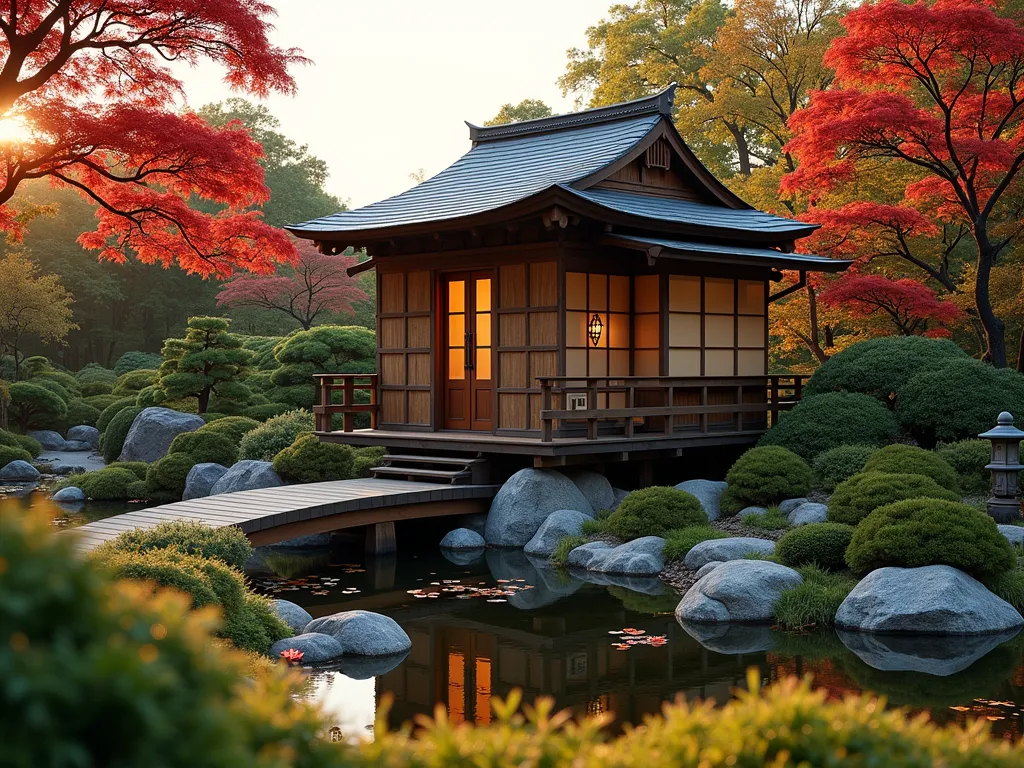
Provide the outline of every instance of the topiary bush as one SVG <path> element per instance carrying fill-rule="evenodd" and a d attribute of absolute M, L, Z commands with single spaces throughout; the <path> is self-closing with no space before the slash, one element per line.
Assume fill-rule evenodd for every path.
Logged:
<path fill-rule="evenodd" d="M 135 397 L 128 397 L 124 398 L 118 398 L 103 408 L 97 420 L 95 426 L 99 429 L 101 433 L 105 432 L 111 420 L 122 410 L 135 405 Z"/>
<path fill-rule="evenodd" d="M 1013 369 L 997 369 L 972 358 L 949 362 L 937 370 L 921 373 L 897 389 L 895 414 L 901 426 L 906 430 L 924 447 L 934 447 L 938 441 L 950 442 L 974 438 L 995 426 L 999 412 L 1024 413 L 1024 376 Z"/>
<path fill-rule="evenodd" d="M 950 362 L 971 358 L 955 343 L 946 339 L 934 339 L 918 336 L 878 338 L 856 343 L 834 355 L 818 368 L 805 386 L 805 395 L 811 396 L 839 390 L 865 394 L 888 403 L 898 388 L 920 373 L 940 370 Z"/>
<path fill-rule="evenodd" d="M 938 453 L 913 446 L 905 445 L 891 445 L 879 450 L 870 457 L 863 468 L 865 472 L 877 472 L 897 474 L 914 474 L 928 476 L 941 486 L 957 493 L 959 488 L 955 470 Z"/>
<path fill-rule="evenodd" d="M 940 456 L 952 466 L 957 475 L 958 484 L 962 492 L 970 494 L 984 493 L 991 488 L 991 471 L 985 468 L 991 462 L 991 442 L 983 439 L 973 439 L 941 444 L 936 448 Z"/>
<path fill-rule="evenodd" d="M 837 523 L 826 522 L 809 524 L 796 527 L 786 533 L 776 544 L 775 554 L 783 564 L 794 568 L 814 564 L 825 570 L 836 571 L 846 567 L 845 553 L 854 531 L 853 526 Z"/>
<path fill-rule="evenodd" d="M 149 466 L 146 477 L 147 489 L 151 497 L 161 498 L 165 497 L 180 500 L 186 487 L 186 480 L 190 470 L 196 463 L 200 463 L 192 454 L 181 452 L 171 452 Z"/>
<path fill-rule="evenodd" d="M 813 471 L 816 488 L 829 493 L 833 491 L 837 485 L 862 471 L 866 462 L 877 449 L 871 446 L 855 445 L 843 445 L 824 451 L 815 458 L 813 464 Z"/>
<path fill-rule="evenodd" d="M 31 462 L 33 456 L 25 449 L 15 445 L 0 445 L 0 468 L 2 468 L 11 462 L 19 460 Z"/>
<path fill-rule="evenodd" d="M 663 556 L 666 562 L 682 561 L 690 550 L 701 542 L 715 539 L 728 538 L 729 534 L 706 525 L 694 525 L 687 527 L 668 531 L 665 537 L 665 544 L 662 551 Z"/>
<path fill-rule="evenodd" d="M 292 406 L 281 403 L 270 403 L 251 406 L 242 410 L 242 415 L 258 422 L 264 422 L 274 417 L 288 412 L 294 409 Z"/>
<path fill-rule="evenodd" d="M 67 407 L 65 401 L 44 386 L 24 381 L 19 381 L 11 384 L 9 388 L 10 399 L 9 414 L 11 422 L 18 425 L 22 432 L 35 428 L 49 428 L 53 425 L 60 423 L 67 413 Z"/>
<path fill-rule="evenodd" d="M 93 406 L 86 403 L 79 398 L 68 403 L 66 415 L 62 421 L 62 425 L 65 430 L 73 426 L 83 425 L 94 426 L 100 415 L 101 411 Z"/>
<path fill-rule="evenodd" d="M 237 448 L 233 441 L 226 435 L 213 432 L 203 432 L 201 427 L 200 430 L 180 434 L 175 437 L 171 444 L 167 454 L 183 453 L 187 454 L 193 459 L 193 464 L 202 463 L 217 463 L 229 467 L 237 461 Z"/>
<path fill-rule="evenodd" d="M 226 416 L 209 422 L 197 431 L 201 433 L 212 433 L 225 436 L 237 447 L 243 436 L 259 426 L 259 421 L 241 416 Z M 210 415 L 205 413 L 204 418 Z"/>
<path fill-rule="evenodd" d="M 88 498 L 98 501 L 119 501 L 130 500 L 132 496 L 128 489 L 131 484 L 138 481 L 137 475 L 130 470 L 122 467 L 108 467 L 101 470 L 73 476 L 71 483 L 81 489 Z"/>
<path fill-rule="evenodd" d="M 140 369 L 127 372 L 119 376 L 117 382 L 112 390 L 112 394 L 120 396 L 136 395 L 143 390 L 154 385 L 159 375 L 157 369 Z"/>
<path fill-rule="evenodd" d="M 239 460 L 255 460 L 272 461 L 277 454 L 294 443 L 298 436 L 304 432 L 312 432 L 314 425 L 313 414 L 301 409 L 291 411 L 272 418 L 243 436 L 239 448 Z"/>
<path fill-rule="evenodd" d="M 153 528 L 128 530 L 96 549 L 106 552 L 142 552 L 157 549 L 173 549 L 185 554 L 217 559 L 235 568 L 242 569 L 253 554 L 253 550 L 245 534 L 234 526 L 213 527 L 192 521 L 163 522 Z"/>
<path fill-rule="evenodd" d="M 120 410 L 114 415 L 101 435 L 100 449 L 105 461 L 109 463 L 114 462 L 120 456 L 126 438 L 134 420 L 145 409 L 139 406 L 129 406 Z"/>
<path fill-rule="evenodd" d="M 291 482 L 308 483 L 336 480 L 344 480 L 353 478 L 354 452 L 352 448 L 345 445 L 321 442 L 312 432 L 300 435 L 292 445 L 278 453 L 273 460 L 273 468 L 282 478 Z"/>
<path fill-rule="evenodd" d="M 145 480 L 146 475 L 150 466 L 147 462 L 139 461 L 126 461 L 122 462 L 118 461 L 107 465 L 107 469 L 116 468 L 121 468 L 126 469 L 134 473 L 139 480 Z"/>
<path fill-rule="evenodd" d="M 42 451 L 42 446 L 37 440 L 27 435 L 23 435 L 4 430 L 0 430 L 0 446 L 5 446 L 23 449 L 29 453 L 32 458 L 38 457 Z"/>
<path fill-rule="evenodd" d="M 750 505 L 769 506 L 788 498 L 802 497 L 812 489 L 813 476 L 810 466 L 798 454 L 779 446 L 763 446 L 748 450 L 735 462 L 726 475 L 727 488 L 720 500 L 721 511 L 726 515 L 735 514 Z"/>
<path fill-rule="evenodd" d="M 925 498 L 915 498 L 878 507 L 858 524 L 846 552 L 847 565 L 857 574 L 863 575 L 875 569 L 888 566 L 909 567 L 943 564 L 959 569 L 983 581 L 990 580 L 1017 567 L 1016 554 L 991 517 L 963 503 Z"/>
<path fill-rule="evenodd" d="M 883 403 L 865 394 L 842 392 L 832 392 L 803 398 L 791 411 L 782 414 L 779 421 L 760 438 L 759 446 L 775 445 L 788 448 L 808 461 L 812 461 L 821 453 L 841 445 L 859 445 L 880 446 L 892 441 L 896 437 L 898 426 L 896 419 Z"/>
<path fill-rule="evenodd" d="M 114 371 L 119 377 L 130 372 L 143 369 L 156 370 L 163 360 L 159 354 L 150 352 L 128 351 L 121 355 L 114 365 Z"/>
<path fill-rule="evenodd" d="M 863 472 L 839 484 L 829 500 L 827 516 L 828 521 L 855 526 L 876 508 L 902 500 L 918 498 L 930 498 L 951 501 L 960 501 L 959 495 L 938 485 L 933 479 L 922 475 Z"/>
<path fill-rule="evenodd" d="M 145 480 L 137 480 L 126 487 L 127 500 L 132 501 L 146 501 L 150 500 L 151 494 Z"/>
<path fill-rule="evenodd" d="M 49 388 L 56 393 L 64 393 L 63 397 L 67 401 L 71 399 L 81 397 L 81 388 L 75 377 L 68 373 L 52 369 L 47 369 L 31 376 L 31 383 Z"/>
<path fill-rule="evenodd" d="M 122 399 L 115 395 L 109 394 L 99 394 L 101 395 L 83 396 L 82 400 L 87 404 L 97 409 L 101 414 L 106 408 Z"/>
<path fill-rule="evenodd" d="M 356 449 L 353 465 L 352 476 L 355 478 L 372 477 L 371 469 L 380 465 L 384 456 L 386 455 L 386 449 L 382 447 L 367 447 Z"/>
<path fill-rule="evenodd" d="M 684 491 L 670 487 L 654 486 L 631 492 L 626 496 L 615 511 L 606 520 L 606 530 L 619 538 L 629 540 L 646 536 L 663 536 L 670 530 L 697 525 L 707 525 L 708 519 L 699 501 L 692 495 Z"/>

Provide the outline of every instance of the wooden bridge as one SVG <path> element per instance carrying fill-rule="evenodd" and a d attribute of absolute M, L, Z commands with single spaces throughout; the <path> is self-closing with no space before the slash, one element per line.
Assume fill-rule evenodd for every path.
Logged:
<path fill-rule="evenodd" d="M 199 522 L 212 527 L 235 526 L 242 530 L 254 545 L 268 545 L 307 535 L 360 527 L 367 527 L 367 552 L 374 553 L 394 552 L 394 522 L 400 520 L 486 512 L 500 485 L 441 485 L 434 483 L 384 479 L 356 479 L 277 487 L 224 494 L 138 510 L 84 525 L 70 530 L 80 551 L 88 551 L 128 530 L 154 527 L 164 522 L 181 520 Z"/>

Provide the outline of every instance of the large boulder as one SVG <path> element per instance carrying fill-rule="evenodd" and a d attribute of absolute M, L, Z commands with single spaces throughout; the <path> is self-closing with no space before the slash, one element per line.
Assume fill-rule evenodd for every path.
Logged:
<path fill-rule="evenodd" d="M 762 506 L 752 505 L 754 506 L 748 506 L 740 510 L 738 515 L 741 520 L 745 520 L 750 517 L 763 515 L 767 512 L 767 508 Z"/>
<path fill-rule="evenodd" d="M 72 441 L 80 441 L 88 444 L 94 449 L 98 448 L 100 435 L 100 430 L 94 426 L 86 425 L 79 425 L 69 428 L 67 435 L 67 440 Z"/>
<path fill-rule="evenodd" d="M 802 497 L 797 498 L 793 498 L 782 501 L 778 506 L 779 509 L 782 513 L 787 515 L 794 510 L 803 504 L 808 503 L 809 499 Z"/>
<path fill-rule="evenodd" d="M 53 501 L 68 503 L 77 503 L 86 501 L 86 495 L 82 489 L 74 486 L 68 486 L 56 492 L 52 497 Z"/>
<path fill-rule="evenodd" d="M 29 462 L 22 460 L 15 460 L 0 468 L 0 481 L 11 482 L 35 482 L 40 476 L 40 472 Z"/>
<path fill-rule="evenodd" d="M 304 628 L 307 633 L 321 633 L 331 635 L 340 643 L 345 655 L 376 656 L 384 656 L 403 653 L 411 649 L 411 641 L 403 629 L 391 618 L 380 614 L 359 610 L 353 610 L 315 619 Z"/>
<path fill-rule="evenodd" d="M 210 491 L 209 496 L 227 493 L 282 486 L 283 482 L 274 470 L 271 462 L 254 460 L 244 460 L 236 463 L 214 483 Z"/>
<path fill-rule="evenodd" d="M 566 564 L 571 568 L 578 568 L 586 570 L 592 570 L 592 565 L 597 562 L 604 559 L 607 555 L 614 547 L 606 541 L 595 541 L 582 545 L 571 550 L 568 554 L 566 560 Z"/>
<path fill-rule="evenodd" d="M 300 606 L 290 601 L 281 599 L 276 599 L 271 601 L 271 607 L 275 614 L 293 630 L 301 634 L 307 625 L 312 621 L 312 616 L 304 609 Z"/>
<path fill-rule="evenodd" d="M 70 452 L 82 452 L 94 450 L 95 446 L 88 442 L 80 440 L 73 440 L 69 439 L 65 441 L 64 450 Z"/>
<path fill-rule="evenodd" d="M 305 664 L 319 664 L 333 661 L 344 654 L 344 649 L 336 638 L 327 634 L 311 632 L 279 640 L 271 646 L 268 653 L 272 658 L 278 658 L 282 652 L 291 649 L 298 650 L 304 654 L 301 662 Z"/>
<path fill-rule="evenodd" d="M 691 494 L 699 500 L 710 521 L 716 520 L 720 515 L 720 500 L 727 487 L 727 483 L 722 481 L 713 481 L 702 479 L 683 481 L 674 487 Z"/>
<path fill-rule="evenodd" d="M 441 549 L 454 550 L 475 550 L 485 547 L 485 541 L 480 534 L 467 528 L 458 528 L 451 531 L 444 536 L 439 545 Z"/>
<path fill-rule="evenodd" d="M 590 570 L 612 574 L 637 575 L 650 575 L 659 573 L 665 567 L 662 552 L 665 542 L 663 538 L 655 536 L 646 536 L 617 546 L 610 550 L 603 556 L 590 564 Z"/>
<path fill-rule="evenodd" d="M 51 430 L 35 430 L 33 431 L 28 431 L 27 435 L 38 441 L 43 449 L 49 451 L 61 451 L 65 450 L 66 441 L 58 432 Z"/>
<path fill-rule="evenodd" d="M 692 570 L 697 570 L 708 563 L 715 561 L 725 562 L 744 559 L 748 554 L 769 555 L 774 554 L 775 546 L 773 541 L 751 537 L 733 537 L 729 538 L 709 540 L 699 543 L 689 550 L 684 559 L 685 567 Z"/>
<path fill-rule="evenodd" d="M 869 666 L 884 671 L 912 671 L 937 676 L 949 676 L 962 671 L 1000 645 L 1016 636 L 1019 630 L 1010 630 L 1000 633 L 970 636 L 877 634 L 845 630 L 839 630 L 837 634 L 844 645 Z"/>
<path fill-rule="evenodd" d="M 675 616 L 681 623 L 685 621 L 708 623 L 731 622 L 769 622 L 773 620 L 775 605 L 783 591 L 800 585 L 803 580 L 799 573 L 785 566 L 768 561 L 746 560 L 733 560 L 721 564 L 694 584 L 687 592 L 676 608 Z"/>
<path fill-rule="evenodd" d="M 791 526 L 798 526 L 813 523 L 819 523 L 826 522 L 828 508 L 825 504 L 809 502 L 805 502 L 788 513 L 788 519 Z"/>
<path fill-rule="evenodd" d="M 133 461 L 154 462 L 165 456 L 176 435 L 197 430 L 205 424 L 202 418 L 196 415 L 183 413 L 166 408 L 150 407 L 143 410 L 134 420 L 125 439 L 118 461 Z"/>
<path fill-rule="evenodd" d="M 711 561 L 700 567 L 695 574 L 695 581 L 698 580 L 723 563 L 720 561 Z"/>
<path fill-rule="evenodd" d="M 485 527 L 485 540 L 488 545 L 503 547 L 522 547 L 527 544 L 550 514 L 559 510 L 574 510 L 593 517 L 594 510 L 576 485 L 564 475 L 555 471 L 528 468 L 517 472 L 505 482 L 492 502 Z"/>
<path fill-rule="evenodd" d="M 182 498 L 186 501 L 193 499 L 206 497 L 210 495 L 215 484 L 228 472 L 228 468 L 220 464 L 208 462 L 193 465 L 187 476 L 185 490 Z"/>
<path fill-rule="evenodd" d="M 565 537 L 579 535 L 584 522 L 591 518 L 580 512 L 573 510 L 559 510 L 552 513 L 541 525 L 537 532 L 524 547 L 524 552 L 529 555 L 541 557 L 549 557 L 554 551 L 559 541 Z"/>
<path fill-rule="evenodd" d="M 836 614 L 836 625 L 843 628 L 869 632 L 907 632 L 938 635 L 971 635 L 1003 632 L 1024 626 L 1024 617 L 1010 604 L 993 594 L 982 584 L 962 571 L 945 565 L 933 565 L 916 568 L 885 567 L 873 571 L 860 581 L 843 602 Z"/>
<path fill-rule="evenodd" d="M 629 495 L 629 491 L 617 488 L 613 488 L 613 494 L 614 498 L 612 506 L 608 509 L 615 511 L 626 497 Z"/>
<path fill-rule="evenodd" d="M 592 471 L 584 470 L 578 470 L 567 473 L 568 477 L 576 486 L 587 500 L 593 511 L 610 510 L 615 506 L 615 492 L 610 483 L 605 476 Z"/>
<path fill-rule="evenodd" d="M 1015 547 L 1024 547 L 1024 526 L 1004 524 L 999 524 L 997 527 L 1000 533 Z"/>

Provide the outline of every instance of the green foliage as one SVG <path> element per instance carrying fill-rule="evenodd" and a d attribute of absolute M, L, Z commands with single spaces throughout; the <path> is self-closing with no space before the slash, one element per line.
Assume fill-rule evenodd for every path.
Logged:
<path fill-rule="evenodd" d="M 708 519 L 699 501 L 692 495 L 684 491 L 670 487 L 655 486 L 631 492 L 607 519 L 607 531 L 626 541 L 646 536 L 662 536 L 670 530 L 697 525 L 707 525 Z"/>
<path fill-rule="evenodd" d="M 315 327 L 307 331 L 299 331 L 286 338 L 276 349 L 275 356 L 279 364 L 271 376 L 271 380 L 276 389 L 269 393 L 274 401 L 288 403 L 297 407 L 310 408 L 314 404 L 315 391 L 312 375 L 318 373 L 368 372 L 364 368 L 369 366 L 372 373 L 377 341 L 374 332 L 359 326 L 325 326 Z"/>
<path fill-rule="evenodd" d="M 380 465 L 383 458 L 386 453 L 386 449 L 382 447 L 367 447 L 356 449 L 353 465 L 352 476 L 355 478 L 371 477 L 371 469 Z"/>
<path fill-rule="evenodd" d="M 292 445 L 279 452 L 273 459 L 274 470 L 285 480 L 300 483 L 308 483 L 332 480 L 344 480 L 353 478 L 354 452 L 349 446 L 339 444 L 322 442 L 313 433 L 305 433 L 300 435 Z"/>
<path fill-rule="evenodd" d="M 66 405 L 75 397 L 72 393 L 66 389 L 58 382 L 43 378 L 32 379 L 31 383 L 37 386 L 45 389 L 57 396 Z"/>
<path fill-rule="evenodd" d="M 30 458 L 38 457 L 42 451 L 42 446 L 38 441 L 27 435 L 23 435 L 4 430 L 0 430 L 0 446 L 19 448 L 26 451 L 30 454 Z"/>
<path fill-rule="evenodd" d="M 253 353 L 251 366 L 258 371 L 272 371 L 279 365 L 274 355 L 275 348 L 286 339 L 282 336 L 264 336 L 246 335 L 242 337 L 242 347 Z"/>
<path fill-rule="evenodd" d="M 937 449 L 940 456 L 951 465 L 956 473 L 959 487 L 965 493 L 984 493 L 991 487 L 991 471 L 985 468 L 991 459 L 991 442 L 983 439 L 970 439 L 950 443 L 940 444 Z"/>
<path fill-rule="evenodd" d="M 588 542 L 588 537 L 580 535 L 578 536 L 565 536 L 558 541 L 550 557 L 552 563 L 559 566 L 566 566 L 568 554 L 574 549 Z"/>
<path fill-rule="evenodd" d="M 65 401 L 45 387 L 34 383 L 20 381 L 10 384 L 10 399 L 9 412 L 11 421 L 17 424 L 23 432 L 33 428 L 49 428 L 58 423 L 66 416 L 67 408 Z"/>
<path fill-rule="evenodd" d="M 31 462 L 33 457 L 26 449 L 13 445 L 0 445 L 0 469 L 13 461 L 20 460 Z"/>
<path fill-rule="evenodd" d="M 141 552 L 158 549 L 173 549 L 185 554 L 216 559 L 241 570 L 254 552 L 243 532 L 236 527 L 228 526 L 216 528 L 190 521 L 163 522 L 153 528 L 126 531 L 97 549 L 106 552 Z"/>
<path fill-rule="evenodd" d="M 1013 549 L 990 516 L 962 503 L 926 498 L 917 498 L 886 505 L 876 509 L 857 525 L 846 553 L 847 563 L 854 572 L 862 575 L 878 568 L 889 566 L 910 567 L 943 564 L 962 570 L 985 582 L 1016 567 L 1016 557 Z"/>
<path fill-rule="evenodd" d="M 81 391 L 79 383 L 73 375 L 60 371 L 51 369 L 47 369 L 31 377 L 31 383 L 47 387 L 59 395 L 62 390 L 66 395 L 66 401 L 81 396 Z M 50 386 L 55 384 L 59 389 Z"/>
<path fill-rule="evenodd" d="M 933 447 L 938 440 L 950 442 L 977 437 L 981 433 L 995 426 L 999 412 L 1024 413 L 1024 376 L 1012 369 L 998 369 L 972 358 L 949 361 L 939 369 L 918 374 L 896 390 L 896 415 L 901 426 L 913 435 L 922 446 Z"/>
<path fill-rule="evenodd" d="M 864 472 L 877 472 L 897 474 L 914 474 L 928 476 L 941 486 L 955 492 L 959 491 L 956 474 L 953 468 L 937 453 L 913 446 L 896 444 L 884 447 L 871 456 L 864 466 Z"/>
<path fill-rule="evenodd" d="M 92 395 L 83 397 L 83 402 L 95 408 L 102 413 L 106 408 L 122 399 L 114 394 L 100 394 L 98 395 Z"/>
<path fill-rule="evenodd" d="M 112 391 L 112 394 L 122 396 L 137 394 L 148 387 L 153 386 L 156 382 L 158 378 L 158 371 L 155 369 L 140 369 L 130 371 L 120 375 Z"/>
<path fill-rule="evenodd" d="M 728 538 L 729 534 L 706 525 L 692 525 L 687 527 L 671 530 L 666 533 L 665 538 L 666 542 L 663 548 L 662 554 L 666 562 L 682 561 L 690 550 L 698 544 L 704 541 L 716 539 Z"/>
<path fill-rule="evenodd" d="M 293 410 L 292 406 L 282 403 L 270 403 L 251 406 L 243 410 L 242 415 L 258 422 L 264 422 L 274 417 Z"/>
<path fill-rule="evenodd" d="M 101 436 L 100 448 L 105 461 L 109 463 L 116 461 L 122 450 L 126 438 L 134 420 L 145 409 L 139 406 L 128 406 L 117 411 L 108 423 Z"/>
<path fill-rule="evenodd" d="M 796 527 L 786 533 L 777 543 L 775 553 L 783 564 L 794 568 L 814 564 L 823 569 L 830 571 L 842 570 L 846 566 L 845 553 L 854 531 L 852 526 L 836 523 L 814 523 Z"/>
<path fill-rule="evenodd" d="M 99 429 L 101 433 L 105 432 L 111 420 L 122 410 L 135 405 L 135 397 L 131 396 L 117 399 L 103 408 L 97 420 L 95 426 Z"/>
<path fill-rule="evenodd" d="M 75 378 L 78 383 L 83 398 L 100 395 L 110 394 L 117 381 L 117 374 L 112 370 L 93 363 L 86 366 L 75 374 Z"/>
<path fill-rule="evenodd" d="M 128 487 L 139 480 L 137 474 L 130 469 L 120 466 L 112 466 L 96 471 L 73 476 L 72 483 L 81 489 L 88 498 L 98 501 L 123 501 L 133 498 Z"/>
<path fill-rule="evenodd" d="M 239 383 L 246 373 L 252 354 L 243 348 L 241 338 L 228 332 L 230 319 L 210 317 L 191 317 L 184 338 L 166 340 L 162 352 L 164 360 L 159 369 L 158 385 L 166 400 L 173 400 L 190 397 L 198 398 L 198 413 L 206 412 L 210 403 L 211 395 L 216 394 L 220 399 L 245 401 L 249 391 Z"/>
<path fill-rule="evenodd" d="M 837 485 L 862 471 L 866 462 L 877 449 L 871 446 L 855 445 L 842 445 L 825 451 L 818 455 L 813 461 L 813 470 L 816 488 L 829 493 L 833 491 Z"/>
<path fill-rule="evenodd" d="M 672 614 L 680 601 L 680 596 L 670 589 L 659 595 L 651 595 L 618 586 L 610 586 L 606 588 L 610 595 L 621 601 L 623 608 L 630 611 L 651 615 Z"/>
<path fill-rule="evenodd" d="M 783 591 L 775 605 L 775 614 L 777 622 L 781 627 L 791 630 L 802 630 L 833 626 L 838 609 L 857 583 L 855 579 L 823 570 L 813 565 L 808 565 L 798 569 L 804 580 L 801 585 Z"/>
<path fill-rule="evenodd" d="M 883 401 L 891 400 L 893 393 L 919 373 L 939 371 L 952 362 L 968 359 L 968 354 L 952 341 L 915 336 L 889 336 L 858 342 L 835 354 L 817 369 L 805 387 L 805 395 L 811 396 L 839 390 L 866 394 Z"/>
<path fill-rule="evenodd" d="M 240 443 L 238 460 L 257 460 L 272 461 L 277 454 L 293 443 L 302 432 L 312 432 L 314 425 L 313 414 L 301 409 L 287 412 L 278 416 L 273 417 L 254 429 L 245 434 Z"/>
<path fill-rule="evenodd" d="M 840 445 L 861 445 L 880 446 L 894 439 L 898 430 L 896 419 L 883 403 L 865 394 L 842 392 L 832 392 L 803 398 L 790 412 L 782 414 L 778 423 L 762 436 L 758 445 L 774 445 L 786 447 L 810 462 L 821 453 Z"/>
<path fill-rule="evenodd" d="M 921 475 L 864 472 L 854 476 L 838 485 L 829 501 L 827 519 L 831 522 L 856 525 L 878 507 L 907 499 L 928 498 L 959 501 L 959 495 L 940 486 L 931 478 Z"/>
<path fill-rule="evenodd" d="M 198 430 L 199 433 L 210 433 L 222 435 L 231 441 L 236 447 L 244 435 L 259 426 L 259 422 L 250 418 L 239 416 L 229 416 L 209 422 Z"/>
<path fill-rule="evenodd" d="M 193 464 L 202 463 L 217 463 L 229 467 L 237 461 L 237 447 L 227 435 L 213 432 L 203 432 L 201 427 L 198 431 L 183 433 L 176 436 L 172 442 L 168 454 L 183 453 L 187 454 L 193 459 Z"/>
<path fill-rule="evenodd" d="M 146 462 L 140 461 L 117 461 L 107 465 L 106 469 L 118 468 L 125 469 L 132 472 L 140 480 L 144 480 L 148 471 L 150 465 Z"/>
<path fill-rule="evenodd" d="M 149 501 L 151 494 L 145 480 L 137 480 L 127 486 L 126 491 L 129 500 L 134 500 Z"/>
<path fill-rule="evenodd" d="M 735 514 L 745 507 L 753 505 L 769 506 L 786 499 L 805 496 L 812 488 L 813 476 L 810 466 L 797 453 L 779 446 L 763 446 L 747 450 L 732 466 L 726 476 L 727 488 L 720 500 L 721 511 L 726 514 Z"/>
<path fill-rule="evenodd" d="M 1024 611 L 1024 569 L 1018 567 L 1000 574 L 989 582 L 989 587 L 992 592 L 1013 606 L 1019 612 Z"/>
<path fill-rule="evenodd" d="M 174 498 L 180 500 L 185 490 L 187 476 L 192 467 L 199 462 L 192 454 L 181 452 L 171 452 L 149 466 L 146 477 L 146 483 L 149 493 L 153 496 Z"/>
<path fill-rule="evenodd" d="M 162 362 L 160 355 L 154 353 L 135 351 L 127 351 L 117 360 L 114 366 L 114 370 L 119 378 L 130 372 L 147 369 L 155 370 Z"/>
<path fill-rule="evenodd" d="M 773 506 L 767 508 L 764 513 L 758 513 L 750 514 L 743 518 L 742 525 L 746 527 L 762 530 L 784 530 L 790 527 L 790 523 L 787 515 L 783 513 L 779 507 Z"/>
<path fill-rule="evenodd" d="M 95 407 L 88 404 L 81 399 L 77 399 L 68 403 L 66 414 L 63 420 L 63 425 L 67 428 L 74 426 L 82 425 L 95 426 L 100 415 L 101 411 Z"/>

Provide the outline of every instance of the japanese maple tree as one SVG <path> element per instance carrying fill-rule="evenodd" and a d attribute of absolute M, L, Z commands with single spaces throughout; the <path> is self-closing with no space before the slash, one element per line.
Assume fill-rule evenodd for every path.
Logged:
<path fill-rule="evenodd" d="M 808 106 L 792 115 L 789 126 L 794 136 L 787 146 L 799 162 L 797 169 L 783 180 L 784 191 L 807 193 L 811 200 L 856 181 L 866 168 L 877 168 L 880 162 L 907 165 L 914 177 L 902 191 L 902 203 L 934 217 L 966 226 L 976 243 L 975 309 L 985 334 L 986 358 L 998 366 L 1006 366 L 1005 322 L 993 310 L 989 287 L 992 269 L 1019 238 L 1023 198 L 1019 176 L 1024 159 L 1021 133 L 1024 123 L 1024 29 L 1016 21 L 998 16 L 987 3 L 976 0 L 941 0 L 928 4 L 885 0 L 853 10 L 841 21 L 847 33 L 833 42 L 824 60 L 837 71 L 833 88 L 813 94 Z"/>
<path fill-rule="evenodd" d="M 282 266 L 275 275 L 263 276 L 240 275 L 226 283 L 217 298 L 218 305 L 229 307 L 252 307 L 281 312 L 296 320 L 304 330 L 309 330 L 320 316 L 328 312 L 355 315 L 353 302 L 369 300 L 366 293 L 360 288 L 356 279 L 349 276 L 346 270 L 356 263 L 356 257 L 320 254 L 310 241 L 301 241 L 298 247 L 298 259 L 295 264 Z"/>
<path fill-rule="evenodd" d="M 13 196 L 26 179 L 48 178 L 55 184 L 76 189 L 97 206 L 97 229 L 80 237 L 82 245 L 98 250 L 102 258 L 123 262 L 127 253 L 146 263 L 176 264 L 190 272 L 223 277 L 240 268 L 262 273 L 272 272 L 276 263 L 295 258 L 288 236 L 264 223 L 255 208 L 268 197 L 259 161 L 263 150 L 237 122 L 216 128 L 178 106 L 183 86 L 171 66 L 212 62 L 224 68 L 226 81 L 237 90 L 258 96 L 295 89 L 288 67 L 304 61 L 296 50 L 278 48 L 267 39 L 274 8 L 257 0 L 21 0 L 0 8 L 0 228 L 17 237 L 22 223 L 33 211 L 19 208 Z M 188 204 L 193 197 L 219 204 L 219 213 L 209 215 Z"/>
<path fill-rule="evenodd" d="M 957 320 L 961 315 L 960 309 L 952 303 L 940 300 L 932 289 L 918 281 L 908 278 L 891 280 L 881 275 L 868 275 L 849 273 L 836 281 L 820 295 L 820 301 L 827 306 L 839 308 L 856 317 L 879 317 L 891 323 L 899 335 L 910 335 L 947 336 L 950 332 L 943 326 Z"/>

